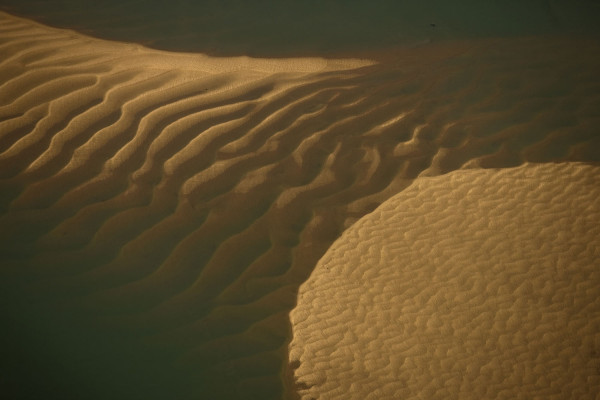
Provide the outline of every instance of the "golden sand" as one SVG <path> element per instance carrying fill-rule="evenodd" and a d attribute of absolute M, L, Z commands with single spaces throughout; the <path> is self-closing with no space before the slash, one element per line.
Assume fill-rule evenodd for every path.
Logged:
<path fill-rule="evenodd" d="M 600 168 L 573 163 L 532 165 L 502 170 L 459 170 L 444 176 L 417 179 L 408 189 L 390 199 L 345 231 L 323 256 L 308 281 L 301 286 L 297 306 L 291 313 L 294 338 L 290 346 L 290 359 L 295 367 L 294 376 L 302 399 L 590 399 L 595 399 L 600 390 L 600 200 Z"/>
<path fill-rule="evenodd" d="M 599 161 L 598 44 L 567 38 L 527 38 L 448 43 L 342 60 L 219 58 L 151 50 L 135 45 L 98 40 L 69 31 L 53 29 L 0 12 L 0 287 L 5 311 L 17 320 L 30 318 L 27 348 L 50 348 L 46 325 L 37 322 L 37 315 L 66 322 L 64 330 L 83 342 L 79 351 L 92 349 L 101 332 L 115 334 L 106 351 L 89 356 L 103 358 L 104 372 L 123 365 L 152 366 L 153 376 L 173 375 L 173 388 L 186 384 L 179 396 L 210 392 L 214 398 L 280 398 L 290 332 L 288 314 L 295 304 L 298 287 L 308 278 L 319 259 L 346 228 L 422 176 L 443 174 L 462 167 L 512 167 L 527 162 Z M 97 385 L 117 399 L 116 389 L 161 398 L 155 387 L 143 392 L 135 385 L 154 381 L 142 371 L 137 382 L 124 373 Z M 46 359 L 50 366 L 74 364 L 59 351 Z M 70 387 L 73 377 L 66 373 L 53 378 Z M 73 365 L 82 380 L 95 374 Z M 138 346 L 126 356 L 113 349 Z M 144 362 L 127 360 L 143 352 Z"/>

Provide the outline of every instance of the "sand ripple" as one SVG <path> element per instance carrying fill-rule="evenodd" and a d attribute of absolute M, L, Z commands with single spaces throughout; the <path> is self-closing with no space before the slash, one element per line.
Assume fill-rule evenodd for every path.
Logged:
<path fill-rule="evenodd" d="M 455 171 L 445 176 L 418 179 L 411 187 L 391 199 L 346 231 L 326 253 L 307 282 L 300 287 L 298 304 L 291 314 L 294 336 L 289 350 L 301 399 L 535 399 L 595 399 L 600 391 L 600 263 L 600 168 L 574 164 L 523 165 L 515 169 Z"/>
<path fill-rule="evenodd" d="M 14 320 L 15 331 L 4 332 L 8 341 L 35 332 L 29 345 L 28 361 L 44 374 L 59 361 L 70 372 L 51 374 L 46 383 L 59 393 L 76 378 L 97 386 L 98 398 L 130 398 L 132 392 L 159 399 L 178 390 L 178 399 L 210 391 L 214 398 L 278 398 L 283 390 L 281 376 L 287 360 L 288 313 L 295 305 L 298 286 L 307 279 L 321 256 L 345 228 L 422 175 L 438 175 L 463 167 L 510 167 L 529 161 L 599 161 L 599 63 L 595 44 L 559 39 L 493 40 L 400 51 L 371 62 L 363 60 L 212 58 L 200 55 L 154 52 L 139 46 L 102 41 L 0 14 L 0 249 L 2 253 L 1 286 L 5 314 Z M 64 353 L 65 342 L 77 350 Z M 39 383 L 41 394 L 51 390 Z M 14 358 L 26 357 L 16 349 Z"/>

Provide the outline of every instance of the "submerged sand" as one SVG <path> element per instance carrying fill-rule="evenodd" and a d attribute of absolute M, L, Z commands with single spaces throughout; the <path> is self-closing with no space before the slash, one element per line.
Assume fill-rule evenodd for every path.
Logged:
<path fill-rule="evenodd" d="M 600 390 L 600 177 L 600 168 L 571 163 L 531 165 L 501 170 L 459 170 L 444 176 L 417 179 L 408 189 L 390 199 L 345 231 L 318 263 L 311 277 L 300 288 L 297 307 L 291 313 L 294 338 L 289 348 L 296 384 L 302 399 L 534 399 L 595 399 Z"/>
<path fill-rule="evenodd" d="M 150 50 L 137 45 L 101 41 L 69 31 L 54 29 L 0 13 L 0 231 L 2 312 L 11 323 L 1 334 L 12 345 L 2 366 L 9 390 L 31 392 L 31 397 L 61 398 L 67 390 L 83 398 L 198 398 L 209 392 L 213 398 L 281 398 L 290 332 L 288 314 L 295 305 L 298 287 L 309 277 L 318 260 L 346 228 L 423 175 L 441 175 L 462 167 L 511 167 L 527 162 L 600 161 L 598 127 L 600 53 L 597 43 L 571 38 L 526 38 L 448 43 L 342 60 L 316 58 L 263 60 L 240 57 L 223 59 Z M 32 375 L 42 377 L 34 386 L 29 381 Z"/>

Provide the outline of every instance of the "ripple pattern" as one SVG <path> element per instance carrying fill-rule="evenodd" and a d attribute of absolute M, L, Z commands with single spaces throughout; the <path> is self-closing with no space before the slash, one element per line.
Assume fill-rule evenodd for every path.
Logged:
<path fill-rule="evenodd" d="M 294 337 L 289 347 L 297 388 L 302 399 L 534 399 L 595 399 L 600 390 L 600 288 L 600 168 L 576 163 L 525 165 L 503 170 L 460 170 L 444 176 L 420 178 L 409 188 L 389 200 L 344 232 L 323 256 L 308 281 L 301 286 L 297 306 L 291 313 Z"/>
<path fill-rule="evenodd" d="M 6 340 L 19 341 L 6 360 L 26 358 L 29 368 L 53 372 L 38 385 L 41 393 L 59 395 L 80 381 L 82 397 L 90 398 L 88 387 L 96 387 L 97 398 L 200 398 L 208 392 L 212 398 L 268 399 L 282 397 L 290 327 L 287 313 L 295 306 L 297 290 L 333 241 L 355 221 L 423 175 L 437 175 L 468 167 L 512 167 L 527 161 L 600 161 L 598 57 L 597 44 L 558 38 L 494 40 L 399 50 L 371 62 L 361 60 L 212 58 L 200 55 L 166 53 L 128 44 L 103 41 L 47 27 L 0 13 L 0 231 L 2 312 L 11 318 L 13 329 L 4 333 Z M 20 381 L 21 371 L 9 369 L 9 390 L 36 391 Z"/>

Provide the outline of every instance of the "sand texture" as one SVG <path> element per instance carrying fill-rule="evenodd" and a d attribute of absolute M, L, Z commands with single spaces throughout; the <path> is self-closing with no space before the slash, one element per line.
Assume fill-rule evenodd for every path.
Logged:
<path fill-rule="evenodd" d="M 280 399 L 290 331 L 288 313 L 295 306 L 298 287 L 309 277 L 318 260 L 346 228 L 422 175 L 441 175 L 459 168 L 513 167 L 526 162 L 571 161 L 600 162 L 598 44 L 566 38 L 489 40 L 443 44 L 345 60 L 220 58 L 155 51 L 140 46 L 97 40 L 74 32 L 49 28 L 0 12 L 0 303 L 11 328 L 0 332 L 5 343 L 14 343 L 3 356 L 4 388 L 31 393 L 30 398 L 60 398 L 65 391 L 87 399 L 196 399 L 210 392 L 212 399 Z M 29 376 L 38 376 L 36 385 L 28 385 Z"/>
<path fill-rule="evenodd" d="M 417 179 L 408 189 L 393 197 L 345 231 L 321 259 L 308 281 L 300 287 L 298 305 L 291 313 L 294 337 L 290 347 L 290 359 L 296 364 L 295 376 L 303 399 L 596 399 L 600 388 L 600 168 L 573 163 L 533 165 L 501 170 L 458 170 L 445 176 Z"/>

